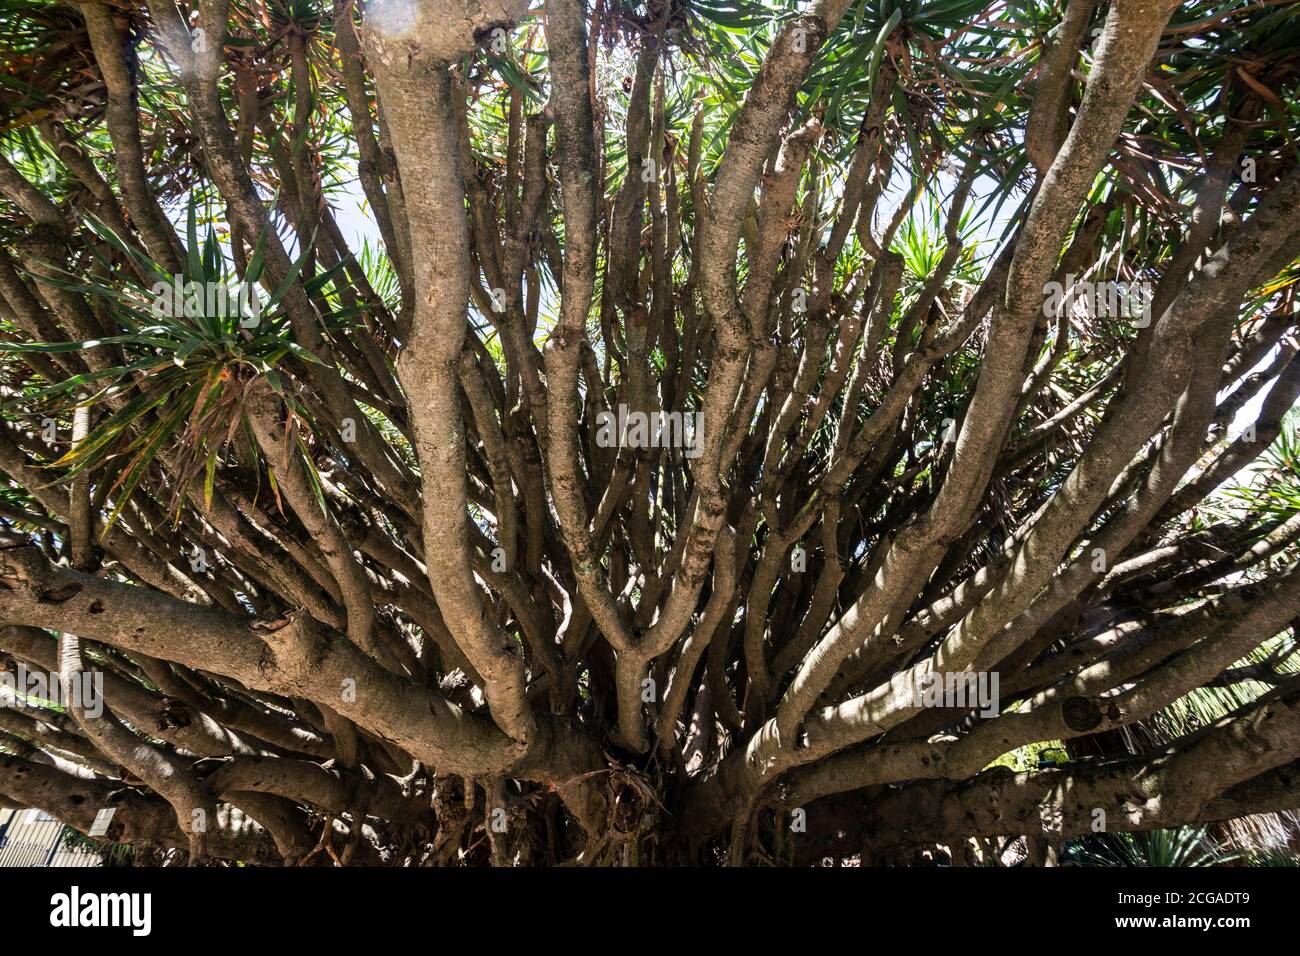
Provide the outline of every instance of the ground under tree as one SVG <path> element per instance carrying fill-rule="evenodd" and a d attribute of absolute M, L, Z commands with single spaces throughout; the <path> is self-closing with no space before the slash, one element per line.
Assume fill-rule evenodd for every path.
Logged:
<path fill-rule="evenodd" d="M 362 0 L 0 0 L 0 385 L 0 648 L 9 674 L 56 675 L 44 705 L 29 683 L 0 686 L 0 806 L 40 807 L 85 833 L 103 808 L 116 808 L 103 840 L 177 860 L 302 864 L 799 863 L 820 859 L 986 858 L 998 840 L 1023 836 L 1040 856 L 1070 837 L 1204 824 L 1295 808 L 1300 790 L 1300 684 L 1292 654 L 1300 599 L 1300 460 L 1285 416 L 1300 394 L 1296 316 L 1300 21 L 1295 4 L 1233 0 L 1070 1 Z M 1208 689 L 1232 689 L 1235 706 L 1162 735 L 1171 708 Z M 1006 766 L 1048 744 L 1064 758 Z"/>

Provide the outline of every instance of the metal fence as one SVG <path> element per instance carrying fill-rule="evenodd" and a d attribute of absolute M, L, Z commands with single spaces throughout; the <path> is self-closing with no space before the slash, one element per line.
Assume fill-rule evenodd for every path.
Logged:
<path fill-rule="evenodd" d="M 41 810 L 0 810 L 0 867 L 60 867 L 101 866 L 100 856 L 84 848 L 68 848 L 64 846 L 65 825 Z"/>

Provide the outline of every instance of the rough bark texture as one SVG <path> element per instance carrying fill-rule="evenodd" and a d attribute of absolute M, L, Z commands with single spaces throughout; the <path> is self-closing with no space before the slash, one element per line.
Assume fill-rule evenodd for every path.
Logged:
<path fill-rule="evenodd" d="M 22 30 L 61 29 L 86 87 L 40 72 L 0 135 L 0 534 L 0 805 L 40 807 L 86 833 L 100 808 L 118 809 L 105 840 L 160 851 L 168 862 L 309 865 L 779 864 L 992 854 L 999 840 L 1053 847 L 1098 833 L 1200 825 L 1296 809 L 1300 722 L 1295 644 L 1300 608 L 1300 475 L 1287 416 L 1300 393 L 1294 286 L 1300 245 L 1294 58 L 1260 9 L 1148 0 L 1078 0 L 1037 11 L 1041 36 L 1000 6 L 933 22 L 914 9 L 824 0 L 750 22 L 763 57 L 746 65 L 702 5 L 651 0 L 638 15 L 582 0 L 378 0 L 307 4 L 87 0 L 52 14 L 35 4 Z M 339 180 L 372 222 L 363 251 L 339 214 Z M 254 318 L 227 309 L 227 290 L 256 284 Z M 1186 720 L 1187 702 L 1214 699 L 1208 718 Z"/>

